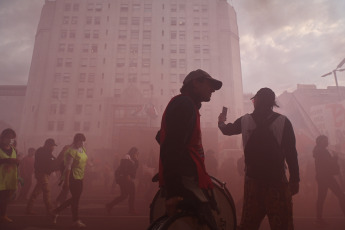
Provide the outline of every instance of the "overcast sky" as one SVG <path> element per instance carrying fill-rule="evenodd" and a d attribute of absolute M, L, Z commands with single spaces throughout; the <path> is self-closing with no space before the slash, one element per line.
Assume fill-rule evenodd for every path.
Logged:
<path fill-rule="evenodd" d="M 322 78 L 320 76 L 333 70 L 345 57 L 345 0 L 291 0 L 287 1 L 281 0 L 228 0 L 234 5 L 237 15 L 240 38 L 243 84 L 244 92 L 256 92 L 260 87 L 268 86 L 275 90 L 278 95 L 285 90 L 293 91 L 297 84 L 316 84 L 318 88 L 325 88 L 329 85 L 336 85 L 333 76 Z M 30 66 L 35 34 L 44 0 L 0 0 L 0 85 L 17 84 L 26 84 Z M 345 72 L 338 72 L 339 86 L 345 86 Z"/>

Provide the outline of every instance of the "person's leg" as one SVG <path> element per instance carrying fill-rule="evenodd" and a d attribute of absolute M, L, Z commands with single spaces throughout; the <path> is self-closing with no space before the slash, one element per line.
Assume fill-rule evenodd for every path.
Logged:
<path fill-rule="evenodd" d="M 69 191 L 69 189 L 63 188 L 62 189 L 59 194 L 57 198 L 56 199 L 56 203 L 59 205 L 63 203 L 67 198 Z"/>
<path fill-rule="evenodd" d="M 244 188 L 244 199 L 242 211 L 242 215 L 239 229 L 242 230 L 255 230 L 259 229 L 261 223 L 266 214 L 264 205 L 263 196 L 263 190 L 261 186 L 255 181 L 250 179 L 246 179 L 245 181 Z"/>
<path fill-rule="evenodd" d="M 10 190 L 3 190 L 1 191 L 0 192 L 0 217 L 5 217 L 6 215 L 7 206 L 9 201 L 10 195 Z"/>
<path fill-rule="evenodd" d="M 323 207 L 326 197 L 328 189 L 327 184 L 327 182 L 323 181 L 318 181 L 318 192 L 316 206 L 316 216 L 317 220 L 321 220 L 322 218 Z"/>
<path fill-rule="evenodd" d="M 332 177 L 328 182 L 328 186 L 329 188 L 334 194 L 338 199 L 339 200 L 339 204 L 341 208 L 344 215 L 345 215 L 345 193 L 344 193 L 334 177 Z"/>
<path fill-rule="evenodd" d="M 265 203 L 266 201 L 267 214 L 271 230 L 294 230 L 293 221 L 293 210 L 292 197 L 287 182 L 277 187 L 271 187 L 267 189 Z"/>
<path fill-rule="evenodd" d="M 21 189 L 18 198 L 19 201 L 25 201 L 27 198 L 28 193 L 31 187 L 32 182 L 32 178 L 29 176 L 23 178 L 24 180 L 24 184 Z"/>
<path fill-rule="evenodd" d="M 79 207 L 79 203 L 83 187 L 83 181 L 81 180 L 77 180 L 73 178 L 73 180 L 71 177 L 70 182 L 70 189 L 72 196 L 71 201 L 72 217 L 73 221 L 78 221 L 79 219 L 78 211 Z"/>
<path fill-rule="evenodd" d="M 43 200 L 44 201 L 47 213 L 50 214 L 52 209 L 51 199 L 50 194 L 50 190 L 48 182 L 49 180 L 49 175 L 45 174 L 43 175 L 42 176 L 42 184 Z"/>
<path fill-rule="evenodd" d="M 135 199 L 135 185 L 133 181 L 130 181 L 128 184 L 128 189 L 129 201 L 128 199 L 129 205 L 129 212 L 133 214 L 135 213 L 134 203 Z"/>
<path fill-rule="evenodd" d="M 26 207 L 26 213 L 28 214 L 32 214 L 32 211 L 34 202 L 41 193 L 42 191 L 42 179 L 41 175 L 36 175 L 36 179 L 37 181 L 35 186 L 31 194 Z"/>
<path fill-rule="evenodd" d="M 127 198 L 129 193 L 128 191 L 128 187 L 129 187 L 127 182 L 123 182 L 119 184 L 120 188 L 120 196 L 113 198 L 115 199 L 106 205 L 108 210 L 110 211 L 112 207 L 119 203 Z"/>

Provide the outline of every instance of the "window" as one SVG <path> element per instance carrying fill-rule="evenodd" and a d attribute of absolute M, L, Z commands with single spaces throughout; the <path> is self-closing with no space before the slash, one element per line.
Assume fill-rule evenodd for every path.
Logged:
<path fill-rule="evenodd" d="M 73 16 L 71 20 L 71 24 L 77 24 L 78 18 L 77 16 Z"/>
<path fill-rule="evenodd" d="M 64 10 L 66 11 L 70 11 L 71 9 L 71 4 L 70 3 L 66 3 L 64 6 Z"/>
<path fill-rule="evenodd" d="M 144 12 L 152 12 L 152 4 L 144 4 Z"/>
<path fill-rule="evenodd" d="M 171 45 L 170 48 L 170 53 L 172 54 L 176 54 L 177 52 L 177 45 Z"/>
<path fill-rule="evenodd" d="M 90 67 L 96 67 L 97 65 L 97 59 L 95 58 L 90 58 L 90 64 L 89 62 Z"/>
<path fill-rule="evenodd" d="M 81 126 L 79 121 L 75 121 L 74 124 L 74 131 L 76 132 L 80 131 L 80 126 Z"/>
<path fill-rule="evenodd" d="M 71 53 L 71 51 L 72 53 L 74 49 L 74 45 L 72 44 L 68 44 L 67 51 Z"/>
<path fill-rule="evenodd" d="M 150 26 L 152 22 L 152 18 L 150 17 L 144 17 L 144 26 Z"/>
<path fill-rule="evenodd" d="M 203 48 L 203 54 L 209 54 L 210 52 L 209 46 L 208 45 L 204 45 Z"/>
<path fill-rule="evenodd" d="M 80 66 L 83 67 L 87 67 L 88 59 L 86 58 L 82 58 L 80 61 Z"/>
<path fill-rule="evenodd" d="M 60 104 L 59 107 L 59 114 L 62 115 L 66 113 L 66 105 L 64 104 Z"/>
<path fill-rule="evenodd" d="M 185 45 L 180 45 L 179 48 L 179 53 L 181 54 L 185 54 L 186 50 Z"/>
<path fill-rule="evenodd" d="M 73 4 L 73 11 L 79 11 L 79 4 Z"/>
<path fill-rule="evenodd" d="M 76 32 L 73 30 L 72 29 L 69 33 L 69 38 L 75 38 L 76 36 Z"/>
<path fill-rule="evenodd" d="M 79 78 L 79 83 L 85 83 L 86 79 L 86 73 L 80 73 Z"/>
<path fill-rule="evenodd" d="M 198 5 L 194 5 L 193 8 L 193 12 L 198 13 L 196 12 L 200 12 L 200 6 Z"/>
<path fill-rule="evenodd" d="M 127 31 L 125 30 L 121 30 L 120 29 L 118 38 L 121 39 L 126 39 L 127 37 Z"/>
<path fill-rule="evenodd" d="M 91 25 L 92 23 L 92 17 L 91 16 L 87 16 L 86 19 L 86 23 L 87 25 Z"/>
<path fill-rule="evenodd" d="M 186 60 L 184 59 L 179 59 L 179 67 L 182 68 L 186 68 Z"/>
<path fill-rule="evenodd" d="M 64 15 L 62 24 L 66 25 L 69 24 L 69 16 L 65 16 Z"/>
<path fill-rule="evenodd" d="M 119 24 L 122 25 L 127 25 L 128 23 L 128 18 L 126 17 L 120 17 Z"/>
<path fill-rule="evenodd" d="M 129 67 L 137 67 L 137 59 L 131 59 L 129 63 Z"/>
<path fill-rule="evenodd" d="M 95 74 L 93 73 L 89 73 L 88 79 L 88 83 L 95 83 Z"/>
<path fill-rule="evenodd" d="M 208 11 L 208 6 L 206 5 L 201 5 L 202 14 L 203 13 L 207 13 Z"/>
<path fill-rule="evenodd" d="M 124 75 L 119 73 L 115 75 L 115 82 L 118 83 L 123 83 L 124 81 Z"/>
<path fill-rule="evenodd" d="M 53 131 L 55 126 L 55 122 L 53 121 L 48 121 L 48 123 L 47 127 L 48 131 Z"/>
<path fill-rule="evenodd" d="M 86 97 L 89 98 L 93 98 L 93 89 L 92 88 L 88 88 L 86 92 Z"/>
<path fill-rule="evenodd" d="M 116 66 L 120 68 L 125 66 L 125 59 L 123 58 L 118 58 L 117 61 Z"/>
<path fill-rule="evenodd" d="M 68 98 L 68 88 L 62 88 L 61 91 L 61 98 L 65 98 L 64 99 Z"/>
<path fill-rule="evenodd" d="M 177 83 L 177 74 L 171 74 L 170 77 L 170 82 L 173 83 Z"/>
<path fill-rule="evenodd" d="M 53 88 L 52 91 L 52 98 L 53 98 L 57 99 L 59 96 L 59 89 L 57 88 Z"/>
<path fill-rule="evenodd" d="M 90 35 L 90 30 L 85 30 L 84 33 L 84 38 L 89 39 L 91 34 Z"/>
<path fill-rule="evenodd" d="M 88 53 L 89 51 L 89 44 L 83 44 L 82 47 L 82 53 Z"/>
<path fill-rule="evenodd" d="M 99 37 L 99 30 L 93 30 L 93 37 L 94 39 L 98 39 Z"/>
<path fill-rule="evenodd" d="M 114 98 L 120 98 L 121 94 L 121 89 L 114 89 Z"/>
<path fill-rule="evenodd" d="M 200 54 L 200 45 L 194 45 L 194 54 Z"/>
<path fill-rule="evenodd" d="M 57 84 L 58 83 L 61 81 L 61 73 L 55 73 L 54 80 Z"/>
<path fill-rule="evenodd" d="M 170 11 L 173 12 L 177 12 L 177 4 L 171 4 L 171 6 Z"/>
<path fill-rule="evenodd" d="M 176 39 L 177 37 L 177 31 L 170 31 L 170 39 Z"/>
<path fill-rule="evenodd" d="M 85 115 L 91 115 L 92 113 L 92 105 L 85 105 L 84 110 Z"/>
<path fill-rule="evenodd" d="M 98 48 L 97 44 L 92 44 L 91 47 L 91 53 L 97 53 L 98 52 Z"/>
<path fill-rule="evenodd" d="M 134 25 L 139 26 L 140 24 L 140 18 L 138 17 L 132 17 L 131 20 L 131 25 Z"/>
<path fill-rule="evenodd" d="M 68 83 L 70 82 L 71 78 L 71 74 L 69 73 L 64 73 L 63 78 L 63 82 Z"/>
<path fill-rule="evenodd" d="M 58 121 L 57 124 L 57 131 L 63 131 L 64 127 L 64 121 Z"/>
<path fill-rule="evenodd" d="M 202 40 L 204 41 L 208 41 L 209 40 L 209 36 L 207 31 L 203 31 L 202 34 Z"/>
<path fill-rule="evenodd" d="M 95 6 L 95 11 L 97 12 L 101 12 L 102 11 L 102 7 L 103 7 L 102 3 L 96 3 Z"/>
<path fill-rule="evenodd" d="M 209 21 L 208 23 L 208 18 L 202 18 L 202 26 L 206 27 L 207 25 L 208 27 Z"/>
<path fill-rule="evenodd" d="M 186 5 L 184 4 L 179 4 L 179 11 L 185 11 L 186 7 Z"/>
<path fill-rule="evenodd" d="M 177 19 L 178 18 L 174 17 L 170 19 L 172 20 L 171 21 L 170 25 L 172 26 L 176 26 L 177 24 Z"/>
<path fill-rule="evenodd" d="M 100 25 L 101 23 L 101 18 L 99 17 L 95 17 L 94 20 L 94 24 L 96 25 Z"/>
<path fill-rule="evenodd" d="M 179 25 L 182 26 L 186 25 L 186 21 L 185 17 L 180 17 L 179 20 Z"/>
<path fill-rule="evenodd" d="M 93 11 L 94 5 L 93 3 L 88 3 L 87 8 L 88 11 Z"/>
<path fill-rule="evenodd" d="M 131 44 L 130 49 L 129 51 L 131 55 L 137 55 L 138 53 L 138 48 L 139 50 L 138 44 Z"/>
<path fill-rule="evenodd" d="M 83 98 L 84 96 L 85 89 L 83 88 L 78 88 L 77 93 L 78 98 Z"/>
<path fill-rule="evenodd" d="M 177 66 L 177 60 L 175 59 L 171 59 L 170 62 L 170 67 L 172 68 L 176 68 Z"/>
<path fill-rule="evenodd" d="M 126 51 L 126 45 L 124 44 L 118 44 L 117 47 L 117 52 L 120 53 L 125 53 Z"/>
<path fill-rule="evenodd" d="M 57 58 L 57 65 L 55 66 L 59 67 L 62 67 L 63 65 L 63 58 Z"/>
<path fill-rule="evenodd" d="M 199 20 L 201 20 L 199 18 L 195 17 L 193 19 L 193 25 L 195 26 L 199 26 L 200 24 Z"/>
<path fill-rule="evenodd" d="M 65 61 L 65 67 L 72 67 L 72 59 L 70 58 L 66 58 Z"/>
<path fill-rule="evenodd" d="M 185 40 L 186 38 L 186 31 L 179 31 L 179 39 L 181 40 Z"/>
<path fill-rule="evenodd" d="M 133 74 L 129 74 L 128 82 L 133 83 L 137 82 L 137 74 L 135 73 L 131 73 Z"/>
<path fill-rule="evenodd" d="M 57 114 L 57 104 L 51 104 L 50 107 L 50 114 L 54 115 Z"/>
<path fill-rule="evenodd" d="M 64 39 L 67 38 L 67 30 L 61 30 L 60 34 L 60 38 Z"/>
<path fill-rule="evenodd" d="M 131 30 L 131 39 L 139 39 L 139 30 Z"/>
<path fill-rule="evenodd" d="M 149 30 L 144 30 L 143 33 L 143 39 L 151 39 L 151 31 Z"/>
<path fill-rule="evenodd" d="M 142 74 L 141 77 L 141 81 L 144 82 L 149 82 L 150 81 L 149 74 Z"/>
<path fill-rule="evenodd" d="M 151 52 L 151 45 L 149 44 L 143 44 L 142 51 L 143 54 L 150 54 Z"/>
<path fill-rule="evenodd" d="M 129 8 L 128 4 L 123 3 L 123 4 L 120 5 L 120 12 L 128 12 Z"/>
<path fill-rule="evenodd" d="M 138 3 L 133 3 L 132 6 L 132 10 L 135 11 L 140 11 L 140 4 Z"/>
<path fill-rule="evenodd" d="M 194 40 L 200 40 L 200 31 L 195 31 L 194 30 L 193 35 Z"/>
<path fill-rule="evenodd" d="M 59 52 L 64 52 L 65 50 L 65 44 L 61 44 L 63 43 L 59 44 L 58 49 Z"/>
<path fill-rule="evenodd" d="M 150 66 L 150 59 L 146 58 L 143 58 L 142 61 L 142 67 L 145 68 L 149 68 Z"/>

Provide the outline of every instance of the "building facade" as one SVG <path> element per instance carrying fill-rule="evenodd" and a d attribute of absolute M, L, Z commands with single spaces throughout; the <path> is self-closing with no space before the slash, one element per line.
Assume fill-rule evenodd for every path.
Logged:
<path fill-rule="evenodd" d="M 47 136 L 55 138 L 59 143 L 65 143 L 71 140 L 75 132 L 83 132 L 87 137 L 88 143 L 93 149 L 102 148 L 113 149 L 126 148 L 139 139 L 154 144 L 153 131 L 157 131 L 160 124 L 160 119 L 166 105 L 172 97 L 178 94 L 184 78 L 190 71 L 201 68 L 223 82 L 223 88 L 215 93 L 210 103 L 205 103 L 201 109 L 202 119 L 202 127 L 217 135 L 217 117 L 223 105 L 230 108 L 229 118 L 239 116 L 243 112 L 242 85 L 239 42 L 236 14 L 232 6 L 225 0 L 55 0 L 45 0 L 37 30 L 28 83 L 21 134 L 26 141 L 41 144 Z"/>

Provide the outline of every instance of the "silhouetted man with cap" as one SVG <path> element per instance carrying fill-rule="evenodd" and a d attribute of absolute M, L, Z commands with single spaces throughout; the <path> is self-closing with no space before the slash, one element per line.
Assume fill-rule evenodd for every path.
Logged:
<path fill-rule="evenodd" d="M 34 162 L 35 175 L 37 182 L 32 192 L 27 205 L 26 210 L 26 214 L 30 215 L 35 214 L 32 209 L 33 209 L 33 204 L 42 191 L 43 193 L 43 198 L 48 216 L 51 214 L 52 207 L 50 194 L 49 183 L 49 178 L 51 173 L 56 170 L 56 165 L 55 163 L 56 159 L 53 155 L 54 148 L 57 146 L 54 139 L 48 138 L 45 142 L 43 147 L 38 148 L 35 154 L 35 164 Z"/>
<path fill-rule="evenodd" d="M 161 129 L 157 135 L 157 139 L 160 144 L 160 153 L 159 182 L 160 186 L 166 193 L 166 210 L 168 215 L 175 215 L 179 209 L 188 209 L 198 215 L 210 225 L 213 230 L 217 228 L 212 216 L 209 206 L 209 201 L 203 193 L 211 190 L 213 185 L 209 176 L 205 169 L 204 158 L 204 152 L 201 139 L 200 120 L 199 110 L 202 102 L 206 102 L 210 101 L 212 93 L 221 88 L 222 82 L 213 78 L 205 71 L 199 69 L 189 73 L 184 79 L 182 88 L 180 90 L 181 94 L 172 98 L 166 108 L 162 118 Z"/>
<path fill-rule="evenodd" d="M 293 230 L 292 195 L 298 194 L 299 188 L 299 169 L 297 155 L 297 151 L 295 145 L 295 137 L 292 125 L 288 118 L 280 114 L 273 111 L 273 107 L 278 107 L 275 100 L 275 94 L 270 88 L 261 88 L 252 99 L 254 105 L 254 109 L 253 113 L 242 116 L 233 123 L 225 124 L 226 119 L 226 115 L 221 113 L 218 118 L 218 126 L 224 135 L 230 135 L 242 134 L 242 138 L 245 158 L 245 174 L 244 201 L 241 221 L 239 230 L 255 230 L 259 229 L 262 219 L 267 215 L 272 230 Z M 290 177 L 288 181 L 285 172 L 285 162 L 287 163 Z"/>

